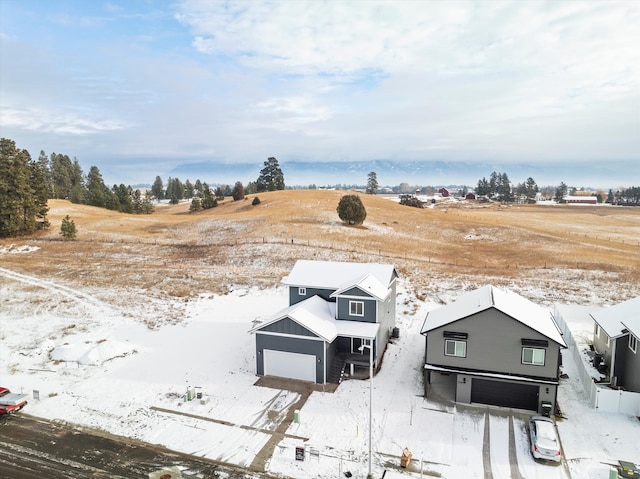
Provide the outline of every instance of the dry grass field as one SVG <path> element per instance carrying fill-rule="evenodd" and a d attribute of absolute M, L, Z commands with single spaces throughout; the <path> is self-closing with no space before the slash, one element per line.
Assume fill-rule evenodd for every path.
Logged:
<path fill-rule="evenodd" d="M 469 289 L 486 283 L 509 286 L 539 301 L 617 302 L 640 294 L 640 209 L 603 206 L 517 205 L 478 204 L 470 202 L 447 202 L 423 209 L 402 206 L 386 197 L 361 195 L 368 214 L 364 225 L 352 228 L 341 224 L 335 209 L 344 191 L 302 190 L 259 194 L 261 205 L 251 206 L 252 197 L 238 202 L 226 200 L 219 207 L 190 215 L 188 203 L 172 206 L 158 205 L 153 215 L 127 215 L 59 200 L 50 201 L 50 229 L 33 238 L 13 238 L 0 241 L 0 266 L 62 283 L 68 286 L 87 289 L 102 299 L 143 307 L 146 300 L 174 298 L 185 300 L 202 292 L 224 292 L 240 286 L 271 286 L 280 282 L 297 259 L 337 260 L 393 263 L 419 299 L 437 300 L 444 291 Z M 64 241 L 59 233 L 61 220 L 68 213 L 78 229 L 77 239 Z M 10 254 L 25 245 L 39 248 L 29 254 Z"/>

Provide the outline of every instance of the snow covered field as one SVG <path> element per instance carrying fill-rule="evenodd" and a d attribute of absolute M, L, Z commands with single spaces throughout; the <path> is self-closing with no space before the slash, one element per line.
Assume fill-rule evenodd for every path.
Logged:
<path fill-rule="evenodd" d="M 264 289 L 238 287 L 225 296 L 205 293 L 186 303 L 183 321 L 174 325 L 131 316 L 125 305 L 101 303 L 88 291 L 77 290 L 0 268 L 0 384 L 16 392 L 39 393 L 39 400 L 32 399 L 24 412 L 52 419 L 67 421 L 162 445 L 180 451 L 248 467 L 265 446 L 291 406 L 300 398 L 298 393 L 255 385 L 254 337 L 247 333 L 256 319 L 264 319 L 287 305 L 287 294 L 283 287 Z M 514 465 L 524 478 L 606 479 L 611 465 L 620 459 L 640 462 L 640 423 L 636 417 L 593 412 L 587 405 L 571 359 L 565 354 L 564 369 L 569 378 L 560 382 L 559 403 L 568 419 L 557 422 L 567 462 L 566 467 L 537 463 L 530 457 L 524 414 L 489 407 L 459 406 L 422 398 L 423 337 L 418 333 L 427 312 L 441 304 L 430 298 L 419 300 L 400 282 L 398 302 L 400 338 L 388 347 L 380 372 L 373 380 L 373 468 L 375 477 L 398 478 L 405 477 L 484 478 L 483 453 L 488 432 L 492 477 L 511 478 Z M 269 472 L 301 479 L 339 477 L 348 470 L 357 478 L 366 478 L 368 463 L 369 381 L 344 381 L 334 393 L 314 391 L 299 412 L 300 421 L 292 423 L 265 466 Z M 404 447 L 413 453 L 412 465 L 405 470 L 398 467 Z M 183 396 L 190 386 L 203 397 L 185 403 Z M 305 461 L 295 461 L 295 447 L 305 447 Z M 575 324 L 578 335 L 588 335 L 589 324 Z M 510 439 L 513 444 L 517 466 L 510 457 Z M 452 288 L 447 297 L 454 300 L 460 291 Z M 158 315 L 163 315 L 162 306 L 154 305 Z M 174 308 L 168 299 L 164 311 Z"/>

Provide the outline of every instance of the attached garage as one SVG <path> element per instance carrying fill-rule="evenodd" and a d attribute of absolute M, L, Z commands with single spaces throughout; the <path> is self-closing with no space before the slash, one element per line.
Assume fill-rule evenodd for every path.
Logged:
<path fill-rule="evenodd" d="M 527 410 L 538 411 L 538 404 L 539 386 L 537 385 L 473 378 L 471 392 L 471 402 Z"/>
<path fill-rule="evenodd" d="M 264 375 L 269 376 L 275 376 L 301 380 L 306 381 L 316 382 L 316 359 L 314 355 L 301 354 L 283 351 L 264 349 Z"/>

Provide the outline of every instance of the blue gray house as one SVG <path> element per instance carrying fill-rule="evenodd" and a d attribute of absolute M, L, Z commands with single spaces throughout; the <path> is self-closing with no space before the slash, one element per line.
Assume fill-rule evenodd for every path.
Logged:
<path fill-rule="evenodd" d="M 321 384 L 329 382 L 338 383 L 345 372 L 352 374 L 356 368 L 369 367 L 370 350 L 366 346 L 373 348 L 374 369 L 378 365 L 390 337 L 395 332 L 396 308 L 396 282 L 398 274 L 394 266 L 387 264 L 298 260 L 283 283 L 288 286 L 289 306 L 255 327 L 250 331 L 255 334 L 257 375 L 276 376 L 314 382 Z"/>

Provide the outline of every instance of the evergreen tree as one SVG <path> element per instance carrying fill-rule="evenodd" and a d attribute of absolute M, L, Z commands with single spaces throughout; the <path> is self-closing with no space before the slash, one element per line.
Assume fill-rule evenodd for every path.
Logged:
<path fill-rule="evenodd" d="M 193 198 L 194 196 L 195 189 L 193 184 L 187 179 L 185 183 L 184 184 L 184 193 L 183 197 L 189 199 L 189 198 Z"/>
<path fill-rule="evenodd" d="M 154 209 L 154 207 L 152 201 L 152 195 L 151 191 L 147 190 L 145 193 L 145 197 L 142 201 L 141 209 L 141 213 L 145 214 L 149 214 L 153 213 Z"/>
<path fill-rule="evenodd" d="M 479 179 L 476 189 L 476 194 L 480 196 L 487 196 L 491 194 L 489 182 L 487 181 L 485 177 L 483 177 L 480 181 Z"/>
<path fill-rule="evenodd" d="M 29 163 L 30 159 L 27 151 L 17 149 L 14 141 L 4 138 L 0 140 L 0 237 L 13 236 L 32 233 L 36 228 L 33 204 L 34 191 L 30 185 L 30 173 Z"/>
<path fill-rule="evenodd" d="M 163 182 L 160 176 L 156 176 L 156 178 L 152 186 L 151 191 L 153 196 L 158 200 L 164 199 L 164 189 Z"/>
<path fill-rule="evenodd" d="M 217 200 L 208 185 L 205 183 L 203 186 L 203 197 L 201 203 L 203 209 L 209 209 L 218 206 Z"/>
<path fill-rule="evenodd" d="M 567 186 L 564 182 L 560 182 L 562 183 L 557 187 L 555 191 L 554 200 L 558 203 L 562 203 L 564 200 L 564 198 L 567 194 L 568 187 Z"/>
<path fill-rule="evenodd" d="M 74 174 L 74 168 L 70 158 L 66 155 L 52 153 L 51 158 L 51 172 L 53 180 L 53 197 L 59 199 L 68 199 L 70 196 L 72 185 L 72 177 Z"/>
<path fill-rule="evenodd" d="M 257 183 L 255 182 L 251 182 L 250 180 L 244 189 L 245 194 L 250 195 L 248 194 L 253 194 L 257 193 Z"/>
<path fill-rule="evenodd" d="M 118 200 L 118 211 L 126 213 L 133 213 L 134 210 L 133 205 L 131 192 L 130 187 L 125 186 L 123 183 L 118 186 L 114 185 L 112 190 Z"/>
<path fill-rule="evenodd" d="M 132 200 L 132 205 L 133 213 L 140 214 L 142 213 L 142 198 L 141 191 L 138 189 L 134 190 L 132 196 L 131 202 Z"/>
<path fill-rule="evenodd" d="M 53 198 L 53 183 L 51 171 L 49 167 L 49 159 L 45 152 L 41 150 L 38 160 L 41 169 L 45 172 L 45 176 L 46 180 L 45 181 L 46 185 L 47 199 Z"/>
<path fill-rule="evenodd" d="M 237 181 L 234 186 L 233 190 L 232 191 L 232 196 L 235 202 L 236 201 L 240 200 L 245 197 L 244 193 L 244 189 L 242 183 L 239 181 Z"/>
<path fill-rule="evenodd" d="M 113 207 L 113 203 L 112 198 L 105 198 L 105 190 L 110 191 L 105 185 L 101 174 L 97 166 L 91 166 L 91 167 L 87 176 L 87 189 L 86 204 L 91 206 L 104 207 L 117 210 L 117 206 Z M 109 204 L 111 207 L 107 206 L 107 199 L 109 200 Z"/>
<path fill-rule="evenodd" d="M 48 228 L 50 225 L 46 217 L 47 213 L 49 209 L 47 203 L 49 195 L 47 184 L 47 172 L 46 163 L 43 163 L 40 158 L 36 161 L 31 161 L 29 165 L 30 169 L 30 178 L 29 182 L 33 192 L 33 213 L 35 217 L 36 225 L 37 229 L 41 229 Z"/>
<path fill-rule="evenodd" d="M 606 203 L 613 204 L 614 200 L 614 195 L 612 190 L 610 188 L 607 196 Z"/>
<path fill-rule="evenodd" d="M 376 194 L 378 189 L 379 184 L 378 186 L 377 176 L 376 172 L 373 172 L 373 171 L 368 174 L 366 192 L 368 194 Z"/>
<path fill-rule="evenodd" d="M 202 182 L 198 179 L 199 180 L 196 180 L 194 187 L 195 193 L 196 191 L 198 195 L 202 196 L 203 190 L 203 186 Z"/>
<path fill-rule="evenodd" d="M 77 233 L 76 225 L 69 215 L 66 215 L 63 219 L 61 225 L 60 234 L 66 239 L 73 239 L 76 237 Z"/>
<path fill-rule="evenodd" d="M 278 160 L 274 157 L 269 157 L 264 163 L 264 167 L 260 172 L 260 174 L 256 182 L 257 192 L 273 191 L 285 189 L 284 176 L 282 171 L 278 164 Z"/>
<path fill-rule="evenodd" d="M 202 209 L 202 203 L 199 197 L 194 197 L 191 202 L 189 210 L 191 211 L 189 212 L 194 212 L 198 211 Z"/>
<path fill-rule="evenodd" d="M 359 225 L 363 223 L 366 217 L 366 210 L 359 196 L 355 195 L 346 195 L 341 198 L 337 208 L 338 215 L 342 221 L 350 225 Z"/>

